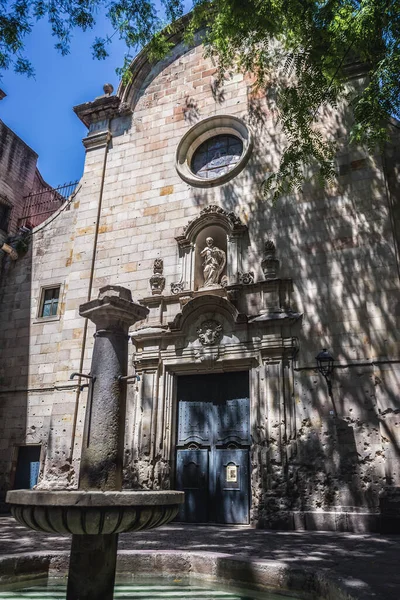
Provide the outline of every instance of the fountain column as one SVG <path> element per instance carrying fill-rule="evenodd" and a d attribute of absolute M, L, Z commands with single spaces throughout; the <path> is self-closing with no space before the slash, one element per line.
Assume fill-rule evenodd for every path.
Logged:
<path fill-rule="evenodd" d="M 184 501 L 184 493 L 176 491 L 157 491 L 121 490 L 123 458 L 126 403 L 126 380 L 128 357 L 128 332 L 130 325 L 146 317 L 148 309 L 132 300 L 130 291 L 122 287 L 109 285 L 102 288 L 97 299 L 81 305 L 80 314 L 96 324 L 95 340 L 90 374 L 82 375 L 90 380 L 84 430 L 79 485 L 79 490 L 10 490 L 6 498 L 13 515 L 19 523 L 31 529 L 53 534 L 72 535 L 72 542 L 67 591 L 67 600 L 112 600 L 116 566 L 118 534 L 157 527 L 169 522 L 177 515 L 180 506 Z"/>
<path fill-rule="evenodd" d="M 132 301 L 130 290 L 117 286 L 106 286 L 100 290 L 98 298 L 80 306 L 80 315 L 89 319 L 96 324 L 95 338 L 92 361 L 82 448 L 79 484 L 79 490 L 108 492 L 121 491 L 122 481 L 126 396 L 126 382 L 120 379 L 127 375 L 128 351 L 128 332 L 131 325 L 147 316 L 148 309 Z M 77 534 L 72 535 L 72 541 L 67 593 L 67 600 L 112 600 L 115 576 L 118 537 L 118 533 L 93 535 Z"/>

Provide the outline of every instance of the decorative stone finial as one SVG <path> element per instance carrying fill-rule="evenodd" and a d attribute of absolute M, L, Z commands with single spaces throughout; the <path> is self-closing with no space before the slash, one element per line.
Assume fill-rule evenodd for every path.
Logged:
<path fill-rule="evenodd" d="M 105 85 L 104 83 L 103 90 L 105 95 L 109 96 L 113 93 L 114 89 L 112 84 L 108 83 L 106 83 Z"/>
<path fill-rule="evenodd" d="M 171 293 L 174 295 L 176 295 L 184 291 L 184 282 L 182 281 L 177 282 L 171 283 Z"/>
<path fill-rule="evenodd" d="M 264 248 L 265 252 L 265 256 L 275 256 L 276 252 L 276 248 L 274 242 L 271 240 L 267 240 L 265 243 Z"/>
<path fill-rule="evenodd" d="M 154 260 L 153 269 L 153 274 L 150 278 L 150 284 L 151 290 L 153 295 L 162 294 L 165 287 L 165 278 L 163 275 L 163 258 L 158 258 Z"/>
<path fill-rule="evenodd" d="M 276 257 L 276 248 L 274 242 L 271 240 L 266 240 L 264 247 L 264 257 L 261 263 L 261 265 L 265 279 L 276 279 L 279 267 L 280 261 Z"/>

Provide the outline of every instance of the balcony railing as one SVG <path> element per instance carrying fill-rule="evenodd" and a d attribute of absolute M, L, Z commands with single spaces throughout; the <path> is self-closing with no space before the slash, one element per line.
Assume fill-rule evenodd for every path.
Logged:
<path fill-rule="evenodd" d="M 64 184 L 56 188 L 45 188 L 37 192 L 32 193 L 25 197 L 25 203 L 22 215 L 17 223 L 19 227 L 25 226 L 31 228 L 35 227 L 43 222 L 63 204 L 71 195 L 76 189 L 78 181 Z"/>

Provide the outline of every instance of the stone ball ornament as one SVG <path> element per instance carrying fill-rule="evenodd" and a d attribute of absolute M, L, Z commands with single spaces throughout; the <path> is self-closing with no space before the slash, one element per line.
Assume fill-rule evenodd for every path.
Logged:
<path fill-rule="evenodd" d="M 103 86 L 103 88 L 104 94 L 109 96 L 110 95 L 113 93 L 114 89 L 113 85 L 109 83 L 105 83 Z"/>

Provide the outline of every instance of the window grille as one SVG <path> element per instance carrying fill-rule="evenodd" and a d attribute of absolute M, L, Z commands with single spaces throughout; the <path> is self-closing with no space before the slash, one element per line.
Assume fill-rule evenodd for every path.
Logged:
<path fill-rule="evenodd" d="M 227 135 L 218 135 L 210 138 L 201 144 L 194 153 L 191 166 L 193 172 L 198 176 L 205 179 L 212 179 L 220 176 L 232 170 L 239 161 L 243 151 L 243 144 L 241 140 L 235 136 L 226 134 Z"/>

